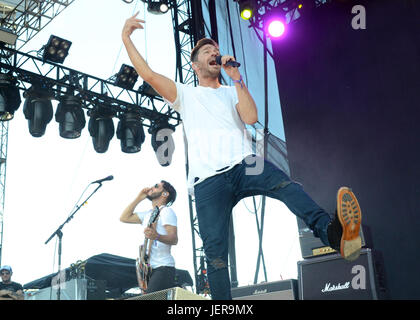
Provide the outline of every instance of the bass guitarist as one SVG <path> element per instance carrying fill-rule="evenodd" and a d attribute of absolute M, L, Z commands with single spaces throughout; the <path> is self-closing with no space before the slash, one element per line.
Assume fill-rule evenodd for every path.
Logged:
<path fill-rule="evenodd" d="M 175 261 L 171 253 L 171 249 L 172 245 L 176 245 L 178 241 L 177 230 L 177 218 L 173 209 L 169 207 L 176 200 L 176 191 L 172 185 L 164 180 L 148 188 L 144 188 L 137 196 L 124 210 L 120 217 L 120 221 L 125 223 L 142 224 L 144 232 L 145 244 L 147 243 L 146 254 L 147 259 L 146 264 L 151 268 L 146 270 L 140 270 L 144 273 L 139 281 L 139 285 L 144 293 L 149 293 L 175 287 Z M 151 200 L 151 209 L 144 212 L 135 212 L 137 205 L 145 199 Z M 151 221 L 151 215 L 157 213 L 153 211 L 157 207 L 159 209 L 157 221 L 148 226 Z M 142 249 L 140 249 L 139 259 L 141 254 Z M 142 288 L 144 281 L 146 285 Z M 137 270 L 138 274 L 139 279 L 139 270 Z M 146 261 L 138 261 L 141 263 Z"/>

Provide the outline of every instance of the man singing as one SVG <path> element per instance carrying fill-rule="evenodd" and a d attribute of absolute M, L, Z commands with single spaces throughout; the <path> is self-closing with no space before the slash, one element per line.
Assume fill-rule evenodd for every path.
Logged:
<path fill-rule="evenodd" d="M 137 50 L 130 37 L 134 30 L 143 28 L 145 21 L 136 18 L 138 13 L 126 20 L 122 33 L 122 39 L 130 59 L 138 74 L 158 92 L 181 116 L 188 144 L 189 173 L 188 178 L 189 188 L 193 189 L 200 234 L 202 238 L 208 266 L 207 271 L 212 299 L 217 300 L 231 300 L 231 288 L 228 269 L 228 241 L 229 223 L 233 207 L 243 198 L 256 195 L 264 195 L 283 201 L 293 213 L 304 221 L 317 237 L 326 245 L 338 251 L 345 259 L 354 260 L 359 256 L 361 245 L 359 233 L 361 222 L 361 211 L 354 193 L 347 187 L 339 188 L 337 195 L 337 210 L 333 218 L 307 195 L 301 185 L 293 181 L 282 171 L 266 160 L 253 154 L 250 139 L 245 130 L 245 124 L 253 125 L 258 119 L 257 107 L 243 80 L 238 68 L 228 64 L 236 59 L 226 54 L 221 57 L 221 66 L 217 62 L 216 57 L 220 56 L 218 44 L 211 39 L 200 39 L 191 53 L 192 67 L 198 78 L 199 85 L 195 87 L 176 82 L 153 71 Z M 222 68 L 233 81 L 234 86 L 220 85 L 219 76 Z M 250 169 L 250 164 L 258 164 L 262 169 L 257 174 Z"/>

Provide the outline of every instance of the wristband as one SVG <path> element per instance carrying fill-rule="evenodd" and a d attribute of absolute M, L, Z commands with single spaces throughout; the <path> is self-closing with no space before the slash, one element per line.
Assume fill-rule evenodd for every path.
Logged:
<path fill-rule="evenodd" d="M 159 237 L 160 239 L 160 234 L 157 234 L 157 236 L 155 240 L 158 241 Z"/>
<path fill-rule="evenodd" d="M 242 75 L 240 75 L 240 79 L 238 80 L 233 80 L 233 79 L 231 80 L 235 83 L 239 83 L 241 86 L 242 89 L 243 87 L 242 81 L 243 81 Z"/>

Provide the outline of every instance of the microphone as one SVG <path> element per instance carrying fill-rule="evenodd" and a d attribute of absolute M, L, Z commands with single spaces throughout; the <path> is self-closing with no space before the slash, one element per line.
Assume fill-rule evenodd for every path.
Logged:
<path fill-rule="evenodd" d="M 96 183 L 103 183 L 101 182 L 106 181 L 113 180 L 114 177 L 111 175 L 107 177 L 102 179 L 97 180 L 91 183 L 91 184 Z"/>
<path fill-rule="evenodd" d="M 235 61 L 230 61 L 226 62 L 226 64 L 227 66 L 236 67 L 236 68 L 240 66 L 241 64 L 239 62 Z M 216 63 L 220 65 L 222 65 L 222 61 L 221 60 L 222 56 L 217 56 L 216 59 Z"/>

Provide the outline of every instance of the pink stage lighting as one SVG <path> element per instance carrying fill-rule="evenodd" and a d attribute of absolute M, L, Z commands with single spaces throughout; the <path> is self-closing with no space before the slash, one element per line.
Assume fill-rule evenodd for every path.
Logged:
<path fill-rule="evenodd" d="M 279 38 L 283 36 L 286 30 L 285 23 L 280 19 L 273 18 L 268 22 L 267 31 L 270 37 L 275 38 Z"/>

